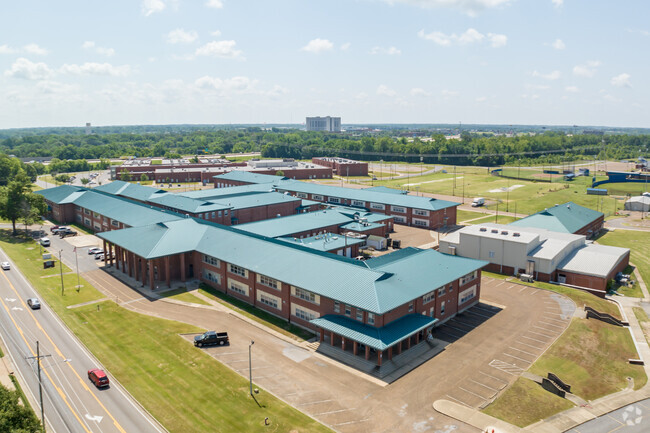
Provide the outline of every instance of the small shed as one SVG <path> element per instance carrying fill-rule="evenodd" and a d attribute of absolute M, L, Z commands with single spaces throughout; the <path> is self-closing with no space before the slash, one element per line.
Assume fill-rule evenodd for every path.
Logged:
<path fill-rule="evenodd" d="M 590 195 L 608 195 L 608 191 L 607 189 L 597 188 L 587 188 L 587 194 Z"/>
<path fill-rule="evenodd" d="M 650 197 L 644 195 L 640 196 L 631 197 L 631 198 L 625 202 L 625 210 L 633 211 L 650 212 Z"/>

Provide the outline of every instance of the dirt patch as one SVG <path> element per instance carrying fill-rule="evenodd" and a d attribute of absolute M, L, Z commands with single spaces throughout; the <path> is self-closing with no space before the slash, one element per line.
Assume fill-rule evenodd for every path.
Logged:
<path fill-rule="evenodd" d="M 551 178 L 553 179 L 563 177 L 563 175 L 561 174 L 552 174 L 540 173 L 530 174 L 531 179 L 532 178 L 547 179 Z"/>

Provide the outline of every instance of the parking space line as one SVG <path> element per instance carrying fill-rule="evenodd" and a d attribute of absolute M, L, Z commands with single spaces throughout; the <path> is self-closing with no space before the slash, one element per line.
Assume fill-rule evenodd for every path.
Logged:
<path fill-rule="evenodd" d="M 547 331 L 551 331 L 549 329 L 542 327 L 534 325 L 531 327 Z"/>
<path fill-rule="evenodd" d="M 565 314 L 549 312 L 545 312 L 544 314 L 560 316 L 560 317 L 564 317 L 567 315 Z M 557 319 L 552 319 L 555 320 L 559 320 Z"/>
<path fill-rule="evenodd" d="M 515 348 L 517 347 L 509 346 L 510 349 L 516 350 L 527 354 L 535 357 L 538 356 L 534 354 L 521 349 Z"/>
<path fill-rule="evenodd" d="M 480 395 L 468 390 L 464 388 L 459 386 L 458 388 L 462 390 L 479 398 L 483 400 L 487 400 L 485 399 L 487 398 Z"/>
<path fill-rule="evenodd" d="M 332 399 L 328 399 L 326 400 L 322 400 L 313 402 L 303 403 L 302 403 L 297 406 L 301 406 L 317 404 L 328 402 L 334 401 Z"/>
<path fill-rule="evenodd" d="M 547 342 L 530 337 L 524 336 L 526 335 L 521 335 L 521 338 L 525 338 L 531 340 L 542 343 L 542 344 L 546 344 Z"/>
<path fill-rule="evenodd" d="M 331 414 L 338 413 L 342 412 L 355 410 L 355 408 L 349 408 L 347 409 L 343 409 L 325 412 L 312 414 L 312 416 L 317 416 Z"/>
<path fill-rule="evenodd" d="M 222 362 L 229 363 L 235 363 L 242 362 L 246 362 L 250 361 L 247 359 L 243 359 L 245 360 L 238 360 L 228 361 L 224 361 Z"/>
<path fill-rule="evenodd" d="M 564 329 L 564 327 L 562 326 L 557 325 L 545 322 L 539 321 L 541 322 L 537 322 L 539 323 L 546 324 L 544 325 L 552 326 L 557 328 Z"/>
<path fill-rule="evenodd" d="M 498 392 L 496 391 L 499 391 L 486 385 L 476 381 L 472 379 L 468 379 L 472 382 L 479 385 L 484 387 L 492 391 Z"/>
<path fill-rule="evenodd" d="M 448 324 L 445 324 L 447 327 L 462 333 L 462 337 L 463 336 L 469 332 L 452 326 L 447 323 Z"/>
<path fill-rule="evenodd" d="M 453 397 L 448 394 L 445 395 L 445 396 L 450 398 L 455 401 L 467 407 L 471 408 L 473 407 L 464 402 Z"/>
<path fill-rule="evenodd" d="M 240 351 L 236 352 L 229 352 L 219 353 L 219 355 L 227 355 L 234 354 L 247 353 L 247 351 Z"/>
<path fill-rule="evenodd" d="M 561 324 L 566 324 L 566 320 L 561 320 L 548 317 L 545 317 L 545 320 L 550 320 L 556 322 L 563 323 Z"/>
<path fill-rule="evenodd" d="M 527 286 L 523 286 L 519 291 L 519 293 L 520 293 L 528 288 Z"/>
<path fill-rule="evenodd" d="M 503 383 L 506 384 L 509 382 L 491 375 L 479 370 L 479 374 L 480 373 L 486 376 Z"/>
<path fill-rule="evenodd" d="M 535 346 L 525 343 L 518 341 L 517 340 L 516 344 L 520 344 L 530 347 L 540 350 L 544 347 L 539 347 Z"/>
<path fill-rule="evenodd" d="M 320 391 L 314 390 L 311 391 L 299 391 L 287 394 L 283 394 L 286 396 L 291 396 L 301 394 L 315 393 Z"/>
<path fill-rule="evenodd" d="M 502 285 L 506 283 L 506 281 L 505 280 L 501 280 L 501 281 L 493 287 L 497 288 L 495 287 L 500 287 Z"/>
<path fill-rule="evenodd" d="M 523 362 L 525 362 L 529 364 L 533 362 L 532 361 L 521 358 L 510 354 L 506 352 L 503 352 L 504 355 L 514 358 Z"/>
<path fill-rule="evenodd" d="M 482 317 L 488 319 L 493 317 L 493 315 L 489 315 L 481 314 L 477 312 L 473 311 L 471 309 L 466 311 L 468 313 Z"/>
<path fill-rule="evenodd" d="M 352 424 L 364 422 L 369 421 L 369 419 L 361 419 L 363 420 L 352 421 L 335 424 L 332 425 L 334 426 L 340 426 Z"/>
<path fill-rule="evenodd" d="M 540 333 L 533 331 L 528 330 L 527 332 L 530 333 L 546 337 L 552 338 L 552 336 L 550 335 Z"/>
<path fill-rule="evenodd" d="M 261 367 L 253 367 L 252 370 L 262 369 L 271 368 L 273 367 L 271 366 L 263 366 Z M 235 370 L 237 371 L 247 371 L 250 369 L 248 368 L 244 368 L 240 369 Z"/>

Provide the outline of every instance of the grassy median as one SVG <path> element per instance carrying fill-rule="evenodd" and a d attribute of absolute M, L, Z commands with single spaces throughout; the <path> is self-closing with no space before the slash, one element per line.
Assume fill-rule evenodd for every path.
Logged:
<path fill-rule="evenodd" d="M 178 334 L 202 332 L 199 328 L 181 323 L 138 314 L 123 308 L 110 301 L 100 301 L 90 305 L 71 308 L 65 307 L 102 299 L 103 295 L 82 278 L 80 291 L 74 290 L 77 276 L 64 266 L 64 284 L 69 287 L 61 297 L 59 268 L 43 270 L 38 243 L 28 238 L 11 236 L 9 231 L 0 229 L 0 246 L 50 306 L 118 381 L 157 419 L 171 432 L 222 432 L 266 430 L 276 432 L 328 432 L 328 428 L 262 390 L 255 401 L 248 394 L 248 381 L 185 340 Z M 264 427 L 264 417 L 269 417 L 271 425 Z"/>

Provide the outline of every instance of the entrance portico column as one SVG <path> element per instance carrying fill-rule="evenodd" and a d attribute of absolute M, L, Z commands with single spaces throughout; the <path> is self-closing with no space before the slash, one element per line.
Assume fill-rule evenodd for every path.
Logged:
<path fill-rule="evenodd" d="M 155 281 L 154 280 L 154 265 L 153 260 L 147 260 L 149 271 L 149 280 L 150 290 L 154 291 L 154 285 Z"/>
<path fill-rule="evenodd" d="M 121 270 L 120 263 L 121 259 L 120 254 L 120 247 L 116 245 L 115 248 L 115 262 L 116 268 L 117 270 Z"/>
<path fill-rule="evenodd" d="M 342 336 L 341 339 L 341 348 L 344 352 L 346 348 L 346 341 L 345 337 Z"/>
<path fill-rule="evenodd" d="M 381 367 L 382 363 L 383 352 L 381 350 L 377 352 L 378 354 L 378 366 Z"/>
<path fill-rule="evenodd" d="M 389 361 L 392 360 L 393 351 L 393 347 L 391 347 L 393 346 L 389 347 L 388 352 L 388 359 Z"/>
<path fill-rule="evenodd" d="M 185 254 L 183 253 L 181 253 L 180 258 L 180 267 L 181 277 L 181 281 L 184 282 L 186 281 L 186 277 L 185 260 Z"/>
<path fill-rule="evenodd" d="M 164 261 L 165 271 L 166 283 L 169 288 L 171 288 L 170 275 L 170 258 L 169 256 L 165 256 Z"/>
<path fill-rule="evenodd" d="M 366 345 L 365 348 L 365 359 L 368 360 L 369 360 L 370 356 L 370 347 Z"/>
<path fill-rule="evenodd" d="M 143 288 L 146 284 L 147 276 L 147 260 L 143 258 L 141 260 L 141 270 L 142 284 Z"/>
<path fill-rule="evenodd" d="M 353 341 L 353 355 L 356 356 L 357 356 L 358 350 L 358 343 L 357 341 Z"/>

